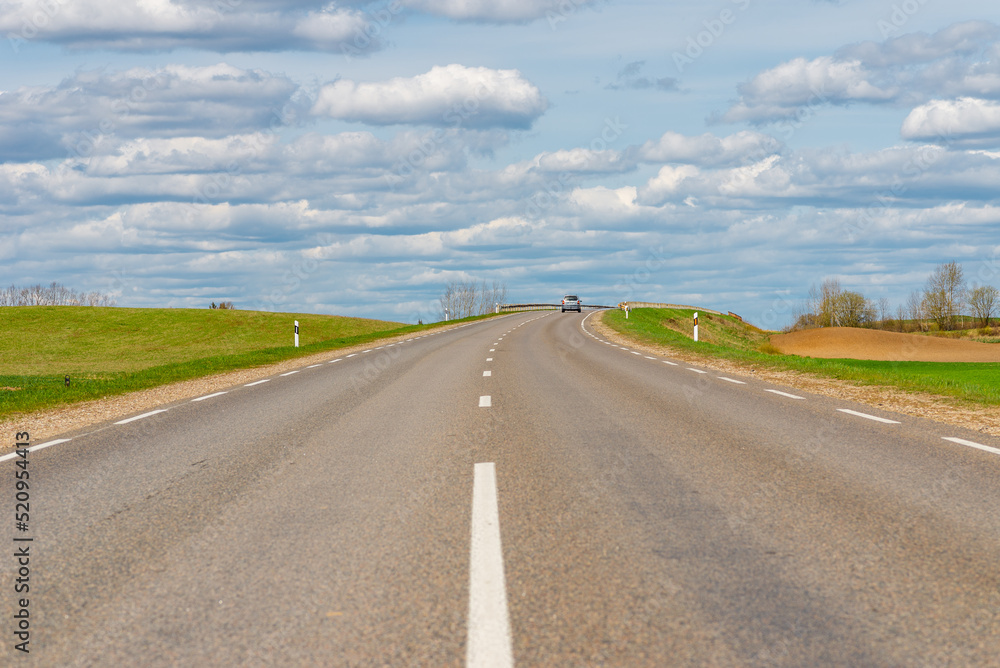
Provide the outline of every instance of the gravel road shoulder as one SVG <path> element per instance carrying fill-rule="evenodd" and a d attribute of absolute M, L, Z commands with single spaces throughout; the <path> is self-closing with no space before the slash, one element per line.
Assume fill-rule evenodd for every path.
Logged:
<path fill-rule="evenodd" d="M 748 376 L 825 396 L 857 402 L 907 415 L 929 419 L 1000 437 L 1000 407 L 967 405 L 948 397 L 926 393 L 910 393 L 890 386 L 858 385 L 845 381 L 800 372 L 773 370 L 710 356 L 699 355 L 665 346 L 653 346 L 636 342 L 616 332 L 602 322 L 603 311 L 596 313 L 588 322 L 596 331 L 610 341 L 652 354 L 658 354 L 727 373 Z"/>

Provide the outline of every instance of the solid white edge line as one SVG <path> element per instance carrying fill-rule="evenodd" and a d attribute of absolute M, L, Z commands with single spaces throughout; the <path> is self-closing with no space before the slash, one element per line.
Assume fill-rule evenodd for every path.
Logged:
<path fill-rule="evenodd" d="M 958 444 L 978 449 L 995 454 L 1000 455 L 1000 449 L 955 437 L 941 437 L 945 440 Z"/>
<path fill-rule="evenodd" d="M 837 410 L 841 412 L 864 418 L 888 424 L 899 424 L 901 422 L 859 412 L 849 409 L 838 408 Z"/>
<path fill-rule="evenodd" d="M 282 374 L 279 375 L 282 377 L 284 377 L 292 375 L 301 372 L 301 368 L 300 370 L 295 370 Z"/>
<path fill-rule="evenodd" d="M 492 403 L 491 402 L 491 395 L 485 395 L 480 397 L 479 403 L 479 407 L 491 407 Z"/>
<path fill-rule="evenodd" d="M 497 497 L 495 463 L 476 463 L 474 467 L 473 496 L 469 574 L 469 609 L 467 629 L 466 664 L 468 668 L 494 667 L 509 668 L 513 666 L 512 641 L 508 610 Z"/>
<path fill-rule="evenodd" d="M 743 381 L 742 381 L 726 377 L 717 377 L 718 379 L 726 381 L 731 383 L 738 384 L 747 384 Z"/>
<path fill-rule="evenodd" d="M 193 402 L 197 402 L 223 395 L 227 394 L 227 390 L 218 392 L 196 398 L 191 400 Z"/>
<path fill-rule="evenodd" d="M 804 400 L 804 397 L 794 395 L 777 390 L 771 389 L 767 389 L 764 391 L 780 395 L 789 398 L 801 400 Z"/>
<path fill-rule="evenodd" d="M 492 372 L 490 370 L 486 370 L 483 372 L 483 376 L 486 377 L 490 377 L 492 376 Z"/>
<path fill-rule="evenodd" d="M 159 413 L 167 412 L 167 409 L 158 409 L 136 416 L 131 417 L 126 419 L 115 422 L 114 424 L 119 425 L 123 425 L 135 421 L 146 418 Z"/>

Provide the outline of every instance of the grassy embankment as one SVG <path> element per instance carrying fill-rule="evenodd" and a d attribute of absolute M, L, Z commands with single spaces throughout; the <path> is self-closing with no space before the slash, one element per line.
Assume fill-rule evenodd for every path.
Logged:
<path fill-rule="evenodd" d="M 811 358 L 780 354 L 768 341 L 772 332 L 763 331 L 729 316 L 722 316 L 700 312 L 699 317 L 699 343 L 692 341 L 692 311 L 677 309 L 633 309 L 627 321 L 623 311 L 606 311 L 603 322 L 621 334 L 642 343 L 669 346 L 682 351 L 721 358 L 774 369 L 799 371 L 853 382 L 864 385 L 886 385 L 912 392 L 927 392 L 952 397 L 971 404 L 1000 405 L 1000 363 L 982 363 L 901 362 Z"/>
<path fill-rule="evenodd" d="M 0 307 L 0 417 L 80 401 L 119 394 L 236 369 L 256 367 L 306 355 L 361 344 L 381 338 L 422 331 L 434 327 L 348 317 L 229 310 L 110 308 L 61 306 L 57 307 Z M 300 322 L 300 348 L 293 347 L 293 320 Z M 72 379 L 68 388 L 63 384 L 66 374 Z"/>

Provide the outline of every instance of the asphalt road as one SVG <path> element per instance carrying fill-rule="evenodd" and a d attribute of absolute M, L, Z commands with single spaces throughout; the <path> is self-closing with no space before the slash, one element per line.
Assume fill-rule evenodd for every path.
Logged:
<path fill-rule="evenodd" d="M 65 666 L 395 665 L 842 666 L 998 665 L 1000 643 L 1000 441 L 943 425 L 640 354 L 602 341 L 586 326 L 587 314 L 529 313 L 498 318 L 340 359 L 197 401 L 177 402 L 141 419 L 89 428 L 29 453 L 31 524 L 26 533 L 14 529 L 16 458 L 0 462 L 0 485 L 8 510 L 0 568 L 0 664 Z M 30 655 L 15 650 L 19 606 L 17 550 L 30 544 Z"/>

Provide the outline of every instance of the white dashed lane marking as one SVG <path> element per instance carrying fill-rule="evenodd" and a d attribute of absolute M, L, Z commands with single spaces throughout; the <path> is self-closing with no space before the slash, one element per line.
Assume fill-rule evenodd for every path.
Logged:
<path fill-rule="evenodd" d="M 192 398 L 192 402 L 199 402 L 208 399 L 223 395 L 228 393 L 225 391 L 221 391 L 193 399 Z"/>
<path fill-rule="evenodd" d="M 789 398 L 799 400 L 804 400 L 803 397 L 783 392 L 778 390 L 770 389 L 766 389 L 765 391 L 772 393 Z"/>
<path fill-rule="evenodd" d="M 284 377 L 292 375 L 300 372 L 302 370 L 295 370 L 282 374 L 279 375 L 282 377 Z"/>
<path fill-rule="evenodd" d="M 844 413 L 871 420 L 889 424 L 899 424 L 901 422 L 863 413 L 848 409 L 839 408 L 837 410 Z"/>
<path fill-rule="evenodd" d="M 268 382 L 270 382 L 270 379 L 265 379 L 246 384 L 245 387 L 250 387 L 262 384 Z"/>
<path fill-rule="evenodd" d="M 157 410 L 151 411 L 143 414 L 122 420 L 113 423 L 117 425 L 123 425 L 135 421 L 146 418 L 159 413 L 167 412 L 167 409 L 159 409 Z"/>
<path fill-rule="evenodd" d="M 737 384 L 747 384 L 743 381 L 742 381 L 726 377 L 717 377 L 718 379 L 732 383 Z"/>
<path fill-rule="evenodd" d="M 995 448 L 956 437 L 942 437 L 944 440 L 961 445 L 978 449 L 995 454 L 1000 454 L 1000 449 Z"/>
<path fill-rule="evenodd" d="M 486 377 L 491 377 L 492 373 L 490 370 L 486 370 L 483 372 L 483 376 Z"/>
<path fill-rule="evenodd" d="M 485 395 L 480 397 L 479 403 L 479 407 L 491 407 L 492 403 L 490 395 Z"/>

